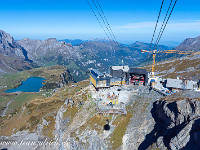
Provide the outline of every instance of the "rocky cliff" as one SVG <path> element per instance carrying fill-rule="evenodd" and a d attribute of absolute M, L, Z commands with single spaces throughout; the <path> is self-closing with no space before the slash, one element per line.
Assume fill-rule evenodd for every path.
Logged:
<path fill-rule="evenodd" d="M 96 103 L 92 96 L 96 92 L 92 86 L 88 86 L 89 82 L 90 81 L 86 80 L 74 84 L 74 87 L 69 86 L 56 90 L 54 94 L 50 97 L 42 99 L 36 99 L 26 103 L 14 114 L 0 118 L 1 125 L 0 128 L 0 135 L 4 135 L 0 139 L 21 141 L 22 140 L 30 140 L 43 141 L 46 137 L 48 141 L 51 139 L 58 142 L 58 144 L 47 148 L 46 149 L 92 149 L 90 150 L 99 149 L 123 149 L 127 150 L 132 149 L 137 149 L 138 147 L 145 138 L 146 134 L 150 133 L 154 126 L 155 122 L 154 122 L 150 112 L 153 102 L 157 99 L 162 98 L 159 94 L 153 91 L 149 92 L 148 88 L 144 87 L 134 87 L 129 89 L 131 93 L 130 102 L 127 107 L 127 115 L 113 114 L 98 114 L 96 111 Z M 4 147 L 0 145 L 1 148 L 15 149 L 9 145 Z M 105 125 L 108 124 L 106 120 L 109 120 L 109 129 L 105 129 Z M 38 149 L 45 149 L 43 146 L 39 146 Z M 26 149 L 31 147 L 29 145 Z M 141 92 L 145 94 L 140 94 Z"/>
<path fill-rule="evenodd" d="M 78 59 L 82 56 L 79 56 L 79 52 L 77 48 L 78 47 L 74 47 L 70 44 L 65 43 L 67 42 L 62 41 L 58 42 L 55 38 L 50 38 L 46 40 L 33 40 L 26 38 L 24 39 L 16 42 L 19 44 L 23 47 L 28 51 L 28 57 L 36 61 L 46 61 L 48 62 L 53 61 L 58 62 L 59 57 L 62 57 L 64 61 L 65 60 L 69 60 Z"/>
<path fill-rule="evenodd" d="M 151 112 L 154 119 L 155 123 L 154 129 L 146 137 L 146 138 L 140 146 L 139 149 L 148 149 L 146 148 L 154 149 L 152 148 L 166 149 L 179 150 L 177 149 L 198 150 L 200 147 L 199 141 L 200 135 L 200 93 L 196 92 L 185 92 L 166 97 L 161 100 L 154 102 Z"/>
<path fill-rule="evenodd" d="M 7 73 L 14 72 L 17 70 L 22 70 L 31 68 L 31 67 L 30 63 L 33 62 L 28 58 L 27 51 L 16 42 L 13 37 L 12 37 L 7 33 L 1 30 L 0 31 L 0 73 Z"/>
<path fill-rule="evenodd" d="M 13 56 L 17 56 L 23 58 L 25 57 L 23 53 L 23 49 L 17 44 L 13 38 L 14 37 L 12 37 L 7 33 L 1 30 L 0 31 L 0 53 L 6 55 L 13 57 Z"/>

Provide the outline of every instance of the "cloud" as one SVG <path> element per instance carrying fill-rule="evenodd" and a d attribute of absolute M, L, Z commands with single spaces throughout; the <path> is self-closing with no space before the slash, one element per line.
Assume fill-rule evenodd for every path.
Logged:
<path fill-rule="evenodd" d="M 184 31 L 189 32 L 187 31 L 196 32 L 200 32 L 200 20 L 184 21 L 176 21 L 172 20 L 170 21 L 169 21 L 166 27 L 166 30 L 174 32 L 175 31 L 177 32 L 182 31 L 180 32 Z M 155 27 L 155 22 L 138 22 L 136 23 L 131 23 L 120 26 L 116 26 L 115 28 L 116 30 L 129 31 L 133 31 L 137 32 L 142 31 L 152 31 Z M 162 22 L 160 22 L 157 29 L 159 30 L 162 24 Z"/>

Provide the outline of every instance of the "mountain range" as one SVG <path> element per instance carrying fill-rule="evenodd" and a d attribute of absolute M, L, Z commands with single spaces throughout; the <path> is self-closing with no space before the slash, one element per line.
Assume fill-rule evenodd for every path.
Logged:
<path fill-rule="evenodd" d="M 68 68 L 71 73 L 76 81 L 80 81 L 87 78 L 85 74 L 88 68 L 95 68 L 101 71 L 107 71 L 108 67 L 114 65 L 121 65 L 123 58 L 124 63 L 130 66 L 130 67 L 134 67 L 151 61 L 153 57 L 147 57 L 147 54 L 141 54 L 141 49 L 149 49 L 150 44 L 137 41 L 131 45 L 127 45 L 118 43 L 115 44 L 105 39 L 97 39 L 88 41 L 76 40 L 67 40 L 59 41 L 54 38 L 50 38 L 46 40 L 32 40 L 27 38 L 17 41 L 7 33 L 3 31 L 0 31 L 0 73 L 11 73 L 17 71 L 23 70 L 30 69 L 34 67 L 44 66 L 59 65 L 63 65 Z M 200 37 L 192 39 L 186 39 L 185 41 L 175 48 L 176 49 L 182 50 L 184 46 L 187 46 L 187 49 L 190 50 L 194 47 L 196 52 L 200 43 Z M 157 61 L 161 61 L 167 59 L 178 56 L 173 54 L 165 54 L 157 56 Z M 169 49 L 169 47 L 161 45 L 158 45 L 158 49 L 163 50 Z M 188 46 L 192 44 L 193 42 L 192 46 Z"/>
<path fill-rule="evenodd" d="M 124 45 L 119 43 L 115 44 L 107 40 L 96 39 L 92 41 L 88 41 L 80 43 L 75 46 L 71 46 L 73 45 L 64 41 L 58 41 L 53 38 L 41 41 L 42 40 L 33 40 L 26 38 L 24 39 L 16 42 L 22 47 L 27 50 L 29 59 L 30 57 L 34 62 L 41 63 L 40 65 L 53 65 L 57 64 L 66 66 L 70 71 L 70 72 L 74 74 L 74 78 L 77 82 L 85 78 L 85 72 L 90 68 L 96 68 L 102 71 L 106 71 L 109 66 L 116 65 L 122 65 L 122 58 L 125 63 L 131 66 L 135 66 L 139 64 L 147 55 L 141 54 L 141 49 L 147 49 L 150 45 L 145 43 L 140 42 L 136 42 L 130 45 Z M 159 46 L 160 49 L 166 49 L 169 47 L 163 46 Z"/>

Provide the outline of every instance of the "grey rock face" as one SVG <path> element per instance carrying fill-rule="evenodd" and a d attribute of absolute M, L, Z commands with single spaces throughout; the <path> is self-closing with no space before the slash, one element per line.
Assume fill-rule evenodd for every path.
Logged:
<path fill-rule="evenodd" d="M 200 136 L 200 102 L 199 98 L 195 98 L 191 99 L 187 98 L 180 98 L 176 100 L 162 100 L 154 102 L 153 107 L 151 111 L 153 117 L 156 123 L 155 124 L 154 128 L 151 133 L 146 136 L 146 138 L 142 144 L 146 148 L 153 145 L 153 143 L 156 143 L 157 148 L 162 149 L 170 149 L 174 150 L 183 149 L 192 149 L 196 150 L 200 148 L 200 145 L 198 140 L 197 140 Z"/>
<path fill-rule="evenodd" d="M 6 55 L 15 56 L 16 54 L 15 48 L 16 46 L 14 39 L 7 33 L 3 32 L 5 31 L 0 30 L 0 53 Z"/>
<path fill-rule="evenodd" d="M 12 37 L 7 33 L 1 30 L 0 31 L 0 54 L 9 55 L 7 56 L 15 57 L 17 56 L 22 58 L 29 59 L 25 56 L 26 54 L 27 53 L 25 49 L 23 49 L 20 45 L 16 43 L 13 37 Z"/>
<path fill-rule="evenodd" d="M 48 60 L 56 60 L 59 56 L 63 58 L 65 60 L 70 58 L 71 59 L 75 58 L 76 57 L 81 57 L 77 54 L 79 54 L 77 47 L 72 47 L 71 44 L 67 44 L 66 42 L 62 41 L 58 42 L 55 38 L 50 38 L 46 40 L 43 41 L 39 40 L 31 40 L 27 38 L 24 39 L 17 42 L 28 51 L 28 57 L 29 57 L 35 60 L 39 60 L 43 59 Z"/>
<path fill-rule="evenodd" d="M 200 51 L 200 35 L 199 37 L 193 38 L 188 38 L 183 41 L 180 45 L 175 48 L 175 49 L 185 51 L 192 51 L 190 50 L 195 51 L 197 51 L 195 52 Z"/>
<path fill-rule="evenodd" d="M 126 131 L 126 132 L 123 138 L 123 142 L 122 149 L 125 150 L 138 150 L 136 149 L 140 148 L 140 144 L 145 140 L 147 134 L 148 134 L 153 130 L 155 123 L 155 122 L 151 114 L 151 110 L 153 106 L 153 102 L 157 101 L 156 100 L 161 98 L 162 96 L 157 93 L 153 91 L 149 92 L 148 88 L 138 87 L 141 94 L 142 95 L 136 95 L 132 97 L 133 103 L 134 101 L 134 105 L 132 108 L 134 112 Z"/>
<path fill-rule="evenodd" d="M 0 73 L 9 73 L 14 72 L 17 70 L 24 70 L 25 68 L 29 68 L 31 67 L 29 63 L 33 61 L 29 60 L 27 53 L 27 51 L 16 42 L 15 41 L 9 34 L 1 30 L 0 31 L 0 69 Z"/>
<path fill-rule="evenodd" d="M 57 84 L 60 86 L 58 87 L 63 87 L 72 82 L 74 82 L 73 78 L 68 70 L 65 71 L 65 72 L 60 75 L 60 80 Z"/>

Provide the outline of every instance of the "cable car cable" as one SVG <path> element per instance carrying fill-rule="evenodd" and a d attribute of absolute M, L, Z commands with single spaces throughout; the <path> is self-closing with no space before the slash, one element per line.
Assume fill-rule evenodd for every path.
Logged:
<path fill-rule="evenodd" d="M 106 20 L 106 24 L 107 23 L 109 28 L 111 32 L 113 37 L 114 37 L 115 42 L 117 43 L 117 40 L 111 28 L 107 18 L 106 17 L 104 12 L 99 2 L 99 0 L 96 0 L 99 7 L 103 15 L 105 20 Z"/>
<path fill-rule="evenodd" d="M 155 34 L 159 20 L 162 9 L 164 1 L 165 0 L 163 0 L 161 5 L 159 13 L 156 24 L 153 35 L 149 49 L 150 52 L 151 47 Z"/>
<path fill-rule="evenodd" d="M 88 0 L 86 0 L 92 11 L 98 22 L 103 30 L 110 41 L 111 41 L 110 37 L 108 35 L 103 26 L 98 18 L 98 17 L 92 7 Z"/>
<path fill-rule="evenodd" d="M 162 36 L 168 22 L 173 11 L 176 4 L 178 0 L 176 0 L 169 15 L 164 27 L 160 36 L 157 43 L 156 44 L 157 46 Z"/>
<path fill-rule="evenodd" d="M 94 0 L 92 0 L 93 3 L 96 8 L 98 13 L 102 20 L 104 24 L 104 25 L 106 28 L 110 36 L 113 41 L 114 42 L 115 42 L 109 29 L 108 26 L 107 26 L 105 21 L 98 8 Z"/>
<path fill-rule="evenodd" d="M 171 0 L 171 2 L 170 3 L 167 11 L 163 22 L 160 30 L 157 38 L 155 44 L 156 42 L 157 43 L 160 36 L 165 23 L 165 21 L 168 15 L 171 5 L 173 0 Z M 156 44 L 154 45 L 154 49 L 156 49 Z"/>

